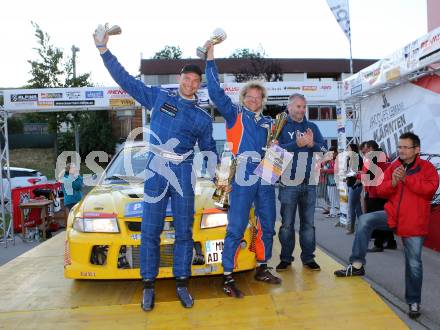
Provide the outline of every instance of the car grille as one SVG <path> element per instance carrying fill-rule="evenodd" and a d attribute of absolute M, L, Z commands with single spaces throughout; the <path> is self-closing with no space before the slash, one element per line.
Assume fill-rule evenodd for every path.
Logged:
<path fill-rule="evenodd" d="M 139 221 L 125 221 L 129 230 L 135 232 L 140 232 L 141 230 L 141 222 Z M 171 217 L 166 217 L 166 221 L 164 221 L 164 226 L 163 230 L 166 231 L 174 230 L 174 225 L 172 220 L 171 219 L 170 221 Z"/>
<path fill-rule="evenodd" d="M 120 254 L 118 264 L 118 268 L 128 269 L 131 268 L 140 268 L 140 246 L 122 246 L 120 250 Z M 160 260 L 159 267 L 172 267 L 173 263 L 173 252 L 174 244 L 169 244 L 165 245 L 160 245 Z"/>

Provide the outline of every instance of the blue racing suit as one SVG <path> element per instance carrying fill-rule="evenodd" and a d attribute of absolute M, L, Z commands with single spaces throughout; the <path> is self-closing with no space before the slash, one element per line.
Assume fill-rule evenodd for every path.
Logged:
<path fill-rule="evenodd" d="M 107 50 L 102 56 L 104 63 L 114 80 L 128 93 L 142 105 L 151 110 L 151 117 L 149 143 L 149 149 L 147 157 L 147 175 L 144 186 L 144 203 L 141 229 L 140 266 L 141 277 L 145 280 L 153 280 L 158 276 L 160 253 L 160 235 L 163 229 L 168 200 L 171 198 L 175 235 L 173 262 L 173 273 L 175 277 L 189 277 L 191 273 L 191 267 L 193 251 L 193 243 L 192 234 L 194 211 L 194 194 L 193 185 L 195 181 L 192 175 L 193 149 L 197 142 L 201 151 L 211 151 L 217 160 L 216 144 L 212 136 L 212 117 L 204 110 L 198 106 L 197 100 L 188 100 L 181 97 L 178 92 L 173 92 L 156 87 L 150 87 L 128 74 L 111 52 Z"/>
<path fill-rule="evenodd" d="M 219 82 L 217 68 L 213 60 L 206 63 L 206 75 L 209 95 L 226 122 L 226 132 L 231 151 L 238 161 L 237 171 L 230 195 L 230 207 L 228 213 L 228 223 L 222 259 L 223 267 L 225 272 L 232 272 L 237 266 L 238 254 L 240 250 L 240 244 L 249 221 L 249 215 L 253 202 L 257 219 L 257 235 L 256 248 L 257 260 L 262 263 L 266 262 L 271 258 L 272 252 L 273 237 L 275 233 L 274 228 L 276 217 L 275 194 L 274 187 L 260 178 L 254 182 L 248 178 L 255 177 L 253 173 L 264 155 L 268 131 L 271 127 L 273 120 L 269 117 L 259 116 L 242 106 L 234 104 L 221 87 Z M 241 172 L 244 172 L 244 181 L 250 181 L 244 186 L 239 178 Z M 258 157 L 248 157 L 250 151 Z"/>

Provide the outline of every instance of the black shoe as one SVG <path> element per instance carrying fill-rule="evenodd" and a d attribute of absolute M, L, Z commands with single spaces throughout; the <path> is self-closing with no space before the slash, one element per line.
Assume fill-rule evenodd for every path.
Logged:
<path fill-rule="evenodd" d="M 291 265 L 291 263 L 290 262 L 280 261 L 280 262 L 276 267 L 276 271 L 279 272 L 286 271 Z"/>
<path fill-rule="evenodd" d="M 352 264 L 350 264 L 344 269 L 338 270 L 334 272 L 334 275 L 338 277 L 344 277 L 361 276 L 365 275 L 365 270 L 363 266 L 362 267 L 358 269 L 352 266 Z"/>
<path fill-rule="evenodd" d="M 183 287 L 177 287 L 176 290 L 177 296 L 179 299 L 183 307 L 188 308 L 189 308 L 193 307 L 194 303 L 194 299 L 193 298 L 189 292 L 187 287 L 185 286 L 181 286 Z"/>
<path fill-rule="evenodd" d="M 315 261 L 311 261 L 307 263 L 304 263 L 303 265 L 304 267 L 309 269 L 310 270 L 316 271 L 320 271 L 321 269 L 319 265 L 319 263 L 318 265 Z"/>
<path fill-rule="evenodd" d="M 256 268 L 256 272 L 254 278 L 258 281 L 260 281 L 265 282 L 269 284 L 281 284 L 282 280 L 279 278 L 273 275 L 270 271 L 271 267 L 267 267 L 267 265 L 263 264 Z"/>
<path fill-rule="evenodd" d="M 243 298 L 244 297 L 244 293 L 237 288 L 235 284 L 235 280 L 233 279 L 232 274 L 228 275 L 224 275 L 223 278 L 223 290 L 225 294 L 231 297 L 239 298 Z"/>
<path fill-rule="evenodd" d="M 144 288 L 143 293 L 143 295 L 141 303 L 141 308 L 145 311 L 151 311 L 154 307 L 154 303 L 155 295 L 154 288 Z"/>
<path fill-rule="evenodd" d="M 378 252 L 383 252 L 384 250 L 384 249 L 380 247 L 374 246 L 374 247 L 367 249 L 367 252 L 375 253 Z"/>
<path fill-rule="evenodd" d="M 191 308 L 194 304 L 194 300 L 188 290 L 189 279 L 186 277 L 179 277 L 181 278 L 176 278 L 176 293 L 183 307 L 187 308 Z"/>
<path fill-rule="evenodd" d="M 421 315 L 420 310 L 420 304 L 418 303 L 411 303 L 413 304 L 409 304 L 409 307 L 408 316 L 413 319 L 417 318 Z"/>

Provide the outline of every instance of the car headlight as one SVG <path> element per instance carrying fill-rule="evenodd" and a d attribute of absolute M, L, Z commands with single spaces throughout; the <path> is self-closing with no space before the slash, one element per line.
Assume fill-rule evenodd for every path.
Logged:
<path fill-rule="evenodd" d="M 227 213 L 221 212 L 222 213 L 203 214 L 201 222 L 201 229 L 213 228 L 222 226 L 226 226 L 228 223 L 227 217 Z"/>
<path fill-rule="evenodd" d="M 76 217 L 73 224 L 73 228 L 78 231 L 83 232 L 90 232 L 113 233 L 118 233 L 119 231 L 117 219 L 113 217 L 103 218 L 105 217 L 96 218 Z"/>

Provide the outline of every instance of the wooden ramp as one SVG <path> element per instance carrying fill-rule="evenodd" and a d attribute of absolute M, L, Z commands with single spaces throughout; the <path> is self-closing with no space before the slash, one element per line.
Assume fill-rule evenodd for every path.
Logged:
<path fill-rule="evenodd" d="M 334 277 L 333 271 L 341 266 L 321 251 L 317 250 L 317 260 L 322 268 L 322 272 L 313 272 L 302 268 L 301 262 L 295 262 L 292 269 L 281 274 L 284 283 L 279 286 L 272 286 L 253 280 L 253 271 L 237 274 L 237 282 L 246 294 L 245 299 L 234 299 L 225 296 L 221 289 L 221 276 L 200 277 L 191 279 L 191 291 L 196 300 L 193 309 L 183 309 L 175 296 L 175 284 L 173 280 L 159 280 L 157 284 L 155 309 L 148 313 L 141 311 L 139 303 L 143 287 L 139 281 L 131 280 L 107 281 L 71 280 L 63 278 L 63 262 L 64 232 L 0 267 L 0 329 L 130 329 L 325 329 L 407 329 L 405 325 L 362 278 L 339 279 Z M 273 267 L 278 260 L 279 246 L 275 238 Z"/>

